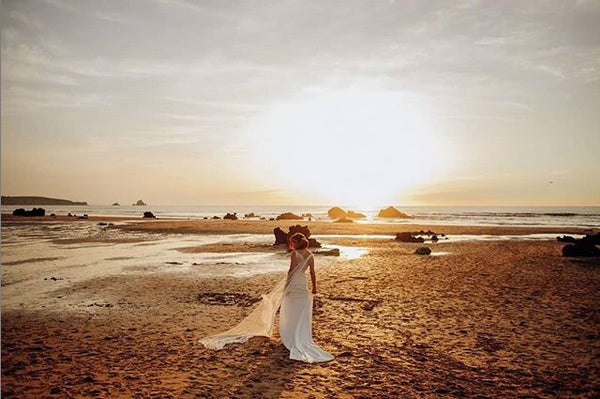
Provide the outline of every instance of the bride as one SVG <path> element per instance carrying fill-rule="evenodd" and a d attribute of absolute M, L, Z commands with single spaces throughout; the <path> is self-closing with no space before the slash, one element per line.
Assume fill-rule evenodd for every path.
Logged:
<path fill-rule="evenodd" d="M 292 251 L 290 257 L 290 267 L 286 277 L 277 284 L 269 294 L 263 296 L 262 300 L 252 313 L 237 325 L 228 331 L 201 339 L 200 342 L 207 348 L 216 350 L 221 349 L 227 344 L 237 342 L 242 343 L 254 336 L 271 336 L 277 310 L 280 308 L 280 335 L 284 345 L 290 352 L 290 359 L 310 363 L 331 361 L 334 357 L 329 353 L 324 351 L 315 344 L 312 338 L 312 316 L 313 296 L 316 292 L 316 278 L 314 268 L 314 256 L 308 249 L 308 240 L 302 233 L 295 233 L 289 240 Z M 308 292 L 306 272 L 308 268 L 310 272 L 312 291 Z"/>

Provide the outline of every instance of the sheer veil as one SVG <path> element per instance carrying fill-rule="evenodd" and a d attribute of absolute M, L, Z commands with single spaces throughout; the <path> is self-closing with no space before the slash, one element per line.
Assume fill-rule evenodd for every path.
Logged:
<path fill-rule="evenodd" d="M 233 343 L 243 343 L 252 337 L 257 336 L 262 336 L 271 337 L 276 314 L 281 304 L 288 278 L 287 274 L 283 279 L 279 281 L 273 289 L 267 294 L 262 295 L 262 300 L 252 312 L 238 324 L 232 328 L 224 332 L 202 338 L 199 342 L 209 349 L 218 350 L 222 349 L 225 345 Z M 296 273 L 304 273 L 312 255 L 309 256 L 295 268 L 289 277 L 291 281 L 295 277 Z"/>

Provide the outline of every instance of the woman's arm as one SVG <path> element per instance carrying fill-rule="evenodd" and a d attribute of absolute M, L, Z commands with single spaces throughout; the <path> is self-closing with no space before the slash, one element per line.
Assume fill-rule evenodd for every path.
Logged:
<path fill-rule="evenodd" d="M 309 267 L 310 271 L 311 280 L 312 284 L 312 294 L 316 294 L 317 293 L 316 280 L 316 276 L 314 266 L 314 257 L 312 257 L 310 261 Z"/>

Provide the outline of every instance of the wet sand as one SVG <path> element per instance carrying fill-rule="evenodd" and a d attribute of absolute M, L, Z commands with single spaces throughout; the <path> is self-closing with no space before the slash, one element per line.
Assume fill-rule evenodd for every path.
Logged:
<path fill-rule="evenodd" d="M 272 339 L 259 338 L 215 352 L 206 349 L 196 342 L 203 336 L 226 329 L 250 312 L 252 305 L 284 275 L 279 272 L 244 278 L 199 278 L 191 274 L 161 272 L 97 276 L 61 286 L 48 294 L 48 308 L 12 307 L 2 308 L 2 397 L 75 397 L 272 398 L 507 397 L 598 397 L 600 387 L 600 259 L 567 259 L 560 256 L 561 243 L 551 240 L 463 241 L 426 244 L 442 256 L 420 256 L 412 254 L 419 244 L 398 243 L 386 238 L 337 238 L 336 243 L 368 248 L 367 254 L 352 260 L 341 260 L 318 269 L 325 259 L 317 257 L 319 292 L 315 302 L 313 328 L 315 341 L 337 358 L 328 364 L 312 365 L 290 361 L 276 333 Z M 152 221 L 119 227 L 133 232 L 186 234 L 271 233 L 274 225 L 286 228 L 295 222 L 223 221 Z M 392 234 L 399 231 L 432 230 L 447 234 L 482 234 L 581 233 L 579 229 L 412 226 L 362 226 L 312 222 L 313 234 Z M 76 309 L 63 309 L 55 304 L 75 298 L 100 298 Z M 226 243 L 184 251 L 228 251 Z M 247 251 L 260 251 L 260 245 L 248 244 Z M 235 252 L 245 249 L 236 243 Z"/>

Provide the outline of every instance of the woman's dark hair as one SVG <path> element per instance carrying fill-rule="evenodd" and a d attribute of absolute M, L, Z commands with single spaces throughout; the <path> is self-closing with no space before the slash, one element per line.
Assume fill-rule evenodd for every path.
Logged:
<path fill-rule="evenodd" d="M 291 249 L 303 249 L 308 247 L 309 243 L 308 239 L 301 233 L 296 233 L 291 236 L 289 240 L 290 244 Z"/>

